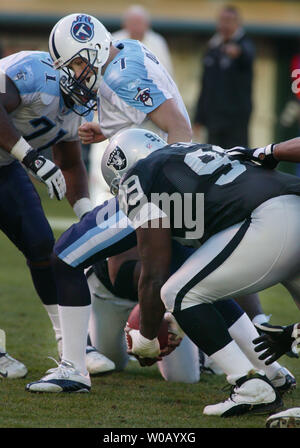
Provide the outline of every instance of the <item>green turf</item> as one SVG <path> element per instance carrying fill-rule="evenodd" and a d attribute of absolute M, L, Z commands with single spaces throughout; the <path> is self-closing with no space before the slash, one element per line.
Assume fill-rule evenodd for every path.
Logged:
<path fill-rule="evenodd" d="M 228 391 L 221 390 L 226 384 L 224 377 L 203 374 L 199 383 L 192 385 L 165 382 L 158 372 L 156 366 L 149 368 L 140 368 L 136 362 L 131 362 L 125 372 L 112 374 L 92 379 L 92 393 L 84 395 L 39 395 L 26 393 L 24 389 L 27 382 L 40 378 L 48 368 L 54 367 L 54 362 L 46 357 L 50 356 L 57 358 L 56 344 L 49 320 L 33 288 L 28 270 L 23 257 L 4 236 L 0 233 L 0 299 L 1 307 L 0 328 L 7 330 L 7 351 L 27 365 L 29 372 L 26 379 L 18 380 L 0 380 L 0 428 L 166 428 L 264 428 L 265 416 L 248 416 L 224 419 L 202 416 L 202 410 L 206 404 L 212 404 L 228 397 Z M 266 313 L 272 315 L 271 323 L 286 324 L 299 320 L 298 310 L 283 287 L 277 286 L 262 293 L 261 297 Z M 71 217 L 72 211 L 66 202 L 48 201 L 45 189 L 40 189 L 46 213 L 50 216 Z M 281 362 L 300 378 L 300 360 L 283 357 Z M 300 389 L 286 396 L 284 402 L 286 407 L 295 407 L 300 400 Z M 61 232 L 55 232 L 56 238 Z"/>

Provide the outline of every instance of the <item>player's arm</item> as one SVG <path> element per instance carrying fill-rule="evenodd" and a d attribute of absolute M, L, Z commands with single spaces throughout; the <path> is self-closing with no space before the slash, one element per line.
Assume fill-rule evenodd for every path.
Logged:
<path fill-rule="evenodd" d="M 296 162 L 300 162 L 300 137 L 296 137 L 298 138 L 291 139 L 274 145 L 273 152 L 273 157 L 278 161 Z"/>
<path fill-rule="evenodd" d="M 240 147 L 235 147 L 225 151 L 226 153 L 232 156 L 237 156 L 245 159 L 246 160 L 251 160 L 259 163 L 263 166 L 267 168 L 275 168 L 280 161 L 294 162 L 296 163 L 300 162 L 300 137 L 299 137 L 275 144 L 271 144 L 264 147 L 259 148 L 251 149 Z"/>
<path fill-rule="evenodd" d="M 21 101 L 19 93 L 13 82 L 6 76 L 6 88 L 4 93 L 0 92 L 0 145 L 5 151 L 10 152 L 13 147 L 21 137 L 20 132 L 16 129 L 11 120 L 9 114 L 10 113 L 17 109 Z"/>
<path fill-rule="evenodd" d="M 62 141 L 53 146 L 52 150 L 54 162 L 59 166 L 65 179 L 67 188 L 66 195 L 69 202 L 79 219 L 93 208 L 89 198 L 88 181 L 88 176 L 82 157 L 81 146 L 79 141 L 74 141 L 66 142 Z"/>
<path fill-rule="evenodd" d="M 6 88 L 4 93 L 0 93 L 0 147 L 11 154 L 17 159 L 22 162 L 29 172 L 42 182 L 46 184 L 51 199 L 56 194 L 57 199 L 62 199 L 65 194 L 65 181 L 59 168 L 52 162 L 39 155 L 22 136 L 20 132 L 14 126 L 9 114 L 18 108 L 21 102 L 19 93 L 16 87 L 9 77 L 6 77 Z"/>
<path fill-rule="evenodd" d="M 99 143 L 105 140 L 106 140 L 106 138 L 102 132 L 101 129 L 100 124 L 96 122 L 84 122 L 78 129 L 78 135 L 82 143 L 88 145 L 88 144 Z"/>
<path fill-rule="evenodd" d="M 152 221 L 147 224 L 149 228 L 141 227 L 136 230 L 138 251 L 141 264 L 141 270 L 138 287 L 138 294 L 141 314 L 140 321 L 140 331 L 131 329 L 130 334 L 132 338 L 132 353 L 138 356 L 146 358 L 157 358 L 160 353 L 159 343 L 157 337 L 160 325 L 165 312 L 165 307 L 160 297 L 160 292 L 161 288 L 169 276 L 169 272 L 171 257 L 171 237 L 169 228 L 163 228 L 163 219 L 160 219 L 160 226 L 156 228 L 150 228 Z"/>
<path fill-rule="evenodd" d="M 155 125 L 156 124 L 159 128 L 168 133 L 168 144 L 179 142 L 190 142 L 192 138 L 192 130 L 190 125 L 180 111 L 175 101 L 171 98 L 166 100 L 159 106 L 154 110 L 147 115 Z"/>
<path fill-rule="evenodd" d="M 148 339 L 152 339 L 157 336 L 160 325 L 165 311 L 165 307 L 160 297 L 160 292 L 161 288 L 170 275 L 171 251 L 171 236 L 169 226 L 165 226 L 169 228 L 163 228 L 164 224 L 168 218 L 159 218 L 159 228 L 151 228 L 154 222 L 153 220 L 146 224 L 150 227 L 146 228 L 141 227 L 136 230 L 138 251 L 141 264 L 141 270 L 138 287 L 138 293 L 141 312 L 141 334 Z"/>

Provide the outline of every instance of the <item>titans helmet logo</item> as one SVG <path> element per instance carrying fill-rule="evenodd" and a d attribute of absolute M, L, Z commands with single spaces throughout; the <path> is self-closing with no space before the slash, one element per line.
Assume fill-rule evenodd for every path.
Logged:
<path fill-rule="evenodd" d="M 84 43 L 89 41 L 93 38 L 94 34 L 94 25 L 91 20 L 91 17 L 84 15 L 80 15 L 75 18 L 77 19 L 73 21 L 71 28 L 71 34 L 74 39 L 79 42 Z"/>
<path fill-rule="evenodd" d="M 127 162 L 126 157 L 122 150 L 118 147 L 116 147 L 112 152 L 109 157 L 107 164 L 108 167 L 111 166 L 116 170 L 118 171 L 122 170 L 127 166 Z"/>

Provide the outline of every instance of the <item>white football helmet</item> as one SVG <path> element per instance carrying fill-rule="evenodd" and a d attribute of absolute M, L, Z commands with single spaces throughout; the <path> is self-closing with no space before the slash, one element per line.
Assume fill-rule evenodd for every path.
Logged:
<path fill-rule="evenodd" d="M 71 97 L 76 104 L 95 109 L 96 105 L 97 92 L 101 78 L 101 69 L 108 59 L 112 39 L 110 34 L 99 20 L 92 16 L 81 13 L 67 15 L 59 20 L 52 30 L 49 39 L 49 50 L 53 63 L 55 69 L 61 69 L 67 74 L 67 79 L 61 87 L 64 92 Z M 79 77 L 75 78 L 74 73 L 68 66 L 73 59 L 82 57 L 86 65 Z"/>
<path fill-rule="evenodd" d="M 146 157 L 151 153 L 167 145 L 167 142 L 160 138 L 157 134 L 145 129 L 130 128 L 123 131 L 122 130 L 113 137 L 104 152 L 101 163 L 102 174 L 112 193 L 114 195 L 118 194 L 119 185 L 121 177 L 139 160 Z"/>

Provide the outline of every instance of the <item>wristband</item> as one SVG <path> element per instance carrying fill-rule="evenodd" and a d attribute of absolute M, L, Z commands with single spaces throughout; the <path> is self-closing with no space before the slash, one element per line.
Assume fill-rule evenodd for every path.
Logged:
<path fill-rule="evenodd" d="M 81 219 L 82 216 L 87 213 L 93 209 L 92 204 L 89 198 L 85 197 L 83 197 L 76 201 L 73 207 L 74 212 L 79 219 Z"/>
<path fill-rule="evenodd" d="M 22 162 L 28 153 L 29 152 L 33 150 L 33 149 L 26 140 L 22 137 L 20 137 L 20 138 L 14 146 L 12 147 L 10 152 L 14 157 Z"/>
<path fill-rule="evenodd" d="M 274 144 L 270 144 L 266 146 L 265 149 L 265 154 L 266 156 L 271 155 L 273 155 L 273 152 Z"/>

